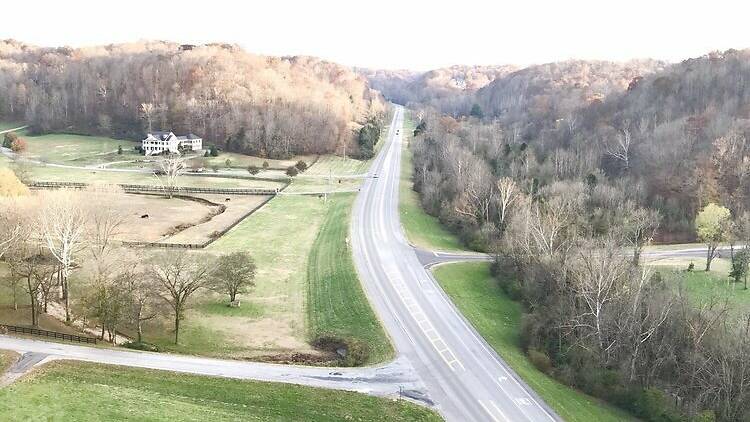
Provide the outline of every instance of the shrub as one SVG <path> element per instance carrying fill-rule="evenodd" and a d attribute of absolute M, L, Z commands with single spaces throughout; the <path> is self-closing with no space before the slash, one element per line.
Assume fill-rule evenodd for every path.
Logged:
<path fill-rule="evenodd" d="M 695 266 L 693 262 L 690 262 L 687 268 L 687 271 L 690 272 L 694 271 Z"/>
<path fill-rule="evenodd" d="M 298 175 L 299 172 L 295 166 L 289 166 L 286 171 L 286 175 L 290 177 L 294 177 Z"/>
<path fill-rule="evenodd" d="M 130 342 L 123 344 L 123 347 L 136 350 L 156 352 L 160 351 L 157 345 L 144 342 Z"/>
<path fill-rule="evenodd" d="M 659 422 L 676 422 L 685 420 L 674 407 L 672 400 L 669 399 L 664 392 L 655 388 L 649 388 L 638 392 L 637 391 L 635 400 L 631 403 L 631 410 L 635 415 L 648 421 Z"/>
<path fill-rule="evenodd" d="M 701 412 L 700 412 L 691 419 L 691 422 L 715 422 L 717 419 L 714 411 L 710 410 L 705 410 Z"/>
<path fill-rule="evenodd" d="M 517 279 L 510 277 L 499 277 L 498 281 L 501 288 L 511 300 L 516 301 L 521 301 L 523 298 L 523 291 L 522 287 L 520 283 Z"/>
<path fill-rule="evenodd" d="M 123 149 L 121 145 L 118 145 L 117 153 L 118 155 L 122 155 L 123 153 Z"/>
<path fill-rule="evenodd" d="M 269 167 L 269 163 L 266 161 L 265 160 L 262 164 L 262 168 L 265 170 L 267 170 Z"/>
<path fill-rule="evenodd" d="M 254 165 L 249 165 L 247 169 L 247 170 L 250 174 L 255 175 L 259 173 L 261 169 Z"/>
<path fill-rule="evenodd" d="M 535 349 L 528 349 L 528 357 L 531 363 L 539 370 L 547 375 L 551 374 L 553 370 L 553 366 L 551 361 L 549 357 L 543 352 L 539 351 Z"/>
<path fill-rule="evenodd" d="M 14 132 L 6 132 L 4 136 L 3 144 L 2 146 L 6 148 L 11 148 L 11 147 L 13 143 L 18 137 Z"/>
<path fill-rule="evenodd" d="M 295 165 L 295 167 L 300 171 L 298 172 L 303 172 L 308 168 L 308 164 L 304 161 L 300 160 Z"/>
<path fill-rule="evenodd" d="M 27 149 L 27 145 L 25 141 L 21 138 L 16 138 L 12 143 L 10 149 L 15 153 L 19 153 L 23 152 Z"/>

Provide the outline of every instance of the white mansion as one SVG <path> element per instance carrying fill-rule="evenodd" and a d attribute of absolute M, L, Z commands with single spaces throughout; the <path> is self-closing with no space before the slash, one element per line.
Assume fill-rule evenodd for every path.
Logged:
<path fill-rule="evenodd" d="M 185 150 L 192 151 L 197 151 L 202 150 L 202 138 L 191 133 L 184 136 L 176 136 L 173 132 L 161 131 L 149 132 L 146 138 L 142 142 L 142 148 L 145 155 L 153 155 L 162 153 L 165 151 L 172 153 L 178 153 Z"/>

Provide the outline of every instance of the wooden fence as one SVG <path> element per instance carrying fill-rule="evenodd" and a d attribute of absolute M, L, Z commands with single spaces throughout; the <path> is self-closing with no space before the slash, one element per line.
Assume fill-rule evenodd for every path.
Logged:
<path fill-rule="evenodd" d="M 52 338 L 91 344 L 96 344 L 97 338 L 76 335 L 63 333 L 35 328 L 0 324 L 0 326 L 6 329 L 10 333 L 27 334 Z"/>
<path fill-rule="evenodd" d="M 189 193 L 198 194 L 215 194 L 238 195 L 274 195 L 278 193 L 279 189 L 259 188 L 236 188 L 176 187 L 172 189 L 163 186 L 153 185 L 118 184 L 125 192 L 132 193 L 169 193 L 170 191 L 174 194 L 180 193 L 181 194 Z M 82 189 L 86 188 L 87 184 L 78 182 L 51 182 L 39 181 L 29 183 L 29 187 L 40 189 L 56 189 L 63 188 Z"/>

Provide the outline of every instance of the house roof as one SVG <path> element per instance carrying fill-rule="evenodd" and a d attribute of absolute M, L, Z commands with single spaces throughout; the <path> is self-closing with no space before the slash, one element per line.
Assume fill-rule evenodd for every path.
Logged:
<path fill-rule="evenodd" d="M 164 141 L 168 140 L 171 136 L 175 136 L 172 132 L 168 131 L 153 131 L 148 133 L 148 135 L 160 140 Z"/>
<path fill-rule="evenodd" d="M 151 131 L 147 135 L 160 140 L 164 141 L 168 141 L 173 137 L 179 140 L 194 140 L 201 139 L 200 137 L 192 133 L 187 134 L 189 135 L 176 136 L 173 132 L 167 131 Z"/>

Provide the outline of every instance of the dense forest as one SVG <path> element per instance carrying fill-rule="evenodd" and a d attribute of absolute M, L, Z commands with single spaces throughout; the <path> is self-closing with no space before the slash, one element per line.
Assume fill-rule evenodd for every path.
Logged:
<path fill-rule="evenodd" d="M 372 87 L 382 93 L 389 100 L 403 105 L 428 106 L 455 117 L 470 113 L 476 92 L 497 79 L 517 70 L 516 66 L 509 65 L 497 66 L 456 66 L 432 70 L 427 72 L 416 72 L 404 70 L 380 70 L 358 69 L 361 74 L 367 77 Z"/>
<path fill-rule="evenodd" d="M 750 144 L 750 96 L 746 81 L 750 80 L 750 51 L 731 50 L 673 64 L 645 61 L 620 64 L 581 61 L 534 66 L 497 79 L 473 94 L 474 111 L 455 118 L 427 103 L 414 114 L 418 122 L 412 146 L 415 170 L 414 185 L 425 208 L 460 235 L 469 246 L 496 254 L 495 273 L 505 292 L 525 305 L 521 340 L 532 362 L 541 370 L 567 384 L 626 408 L 647 421 L 750 420 L 750 369 L 746 357 L 750 350 L 750 317 L 720 297 L 708 296 L 697 300 L 684 291 L 684 272 L 662 272 L 641 264 L 642 247 L 652 241 L 701 241 L 709 245 L 707 270 L 719 241 L 737 245 L 731 255 L 732 278 L 738 283 L 747 272 L 750 237 Z"/>
<path fill-rule="evenodd" d="M 366 80 L 346 67 L 308 57 L 269 57 L 250 54 L 233 45 L 216 44 L 197 46 L 158 42 L 146 42 L 86 48 L 38 48 L 7 39 L 0 42 L 0 118 L 28 122 L 36 132 L 65 131 L 140 139 L 146 130 L 166 129 L 181 133 L 195 132 L 211 144 L 216 144 L 233 151 L 276 158 L 294 154 L 336 152 L 346 150 L 357 152 L 356 132 L 367 120 L 383 112 L 385 105 L 380 95 L 369 87 Z"/>

